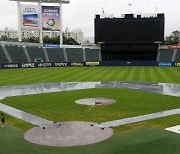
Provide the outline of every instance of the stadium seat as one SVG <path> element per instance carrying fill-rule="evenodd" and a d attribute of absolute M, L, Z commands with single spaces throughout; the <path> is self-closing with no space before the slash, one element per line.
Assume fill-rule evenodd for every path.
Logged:
<path fill-rule="evenodd" d="M 176 57 L 175 58 L 175 62 L 180 62 L 180 49 L 177 49 Z"/>
<path fill-rule="evenodd" d="M 44 53 L 43 48 L 35 47 L 26 47 L 31 60 L 31 62 L 35 62 L 36 57 L 37 58 L 41 58 L 43 62 L 46 62 L 46 59 Z"/>
<path fill-rule="evenodd" d="M 171 62 L 172 60 L 173 55 L 174 51 L 174 49 L 160 49 L 160 54 L 159 61 L 160 61 L 164 62 L 162 61 L 167 62 Z"/>
<path fill-rule="evenodd" d="M 49 59 L 50 62 L 65 62 L 65 60 L 63 50 L 62 48 L 46 48 L 46 49 Z"/>
<path fill-rule="evenodd" d="M 99 49 L 85 49 L 86 59 L 86 61 L 93 62 L 99 61 L 100 51 Z"/>
<path fill-rule="evenodd" d="M 68 62 L 83 62 L 83 52 L 82 48 L 66 48 L 66 50 Z"/>
<path fill-rule="evenodd" d="M 1 46 L 0 47 L 0 63 L 8 63 L 8 61 Z"/>
<path fill-rule="evenodd" d="M 5 46 L 11 59 L 13 63 L 27 63 L 28 62 L 22 46 L 12 45 L 7 45 Z"/>

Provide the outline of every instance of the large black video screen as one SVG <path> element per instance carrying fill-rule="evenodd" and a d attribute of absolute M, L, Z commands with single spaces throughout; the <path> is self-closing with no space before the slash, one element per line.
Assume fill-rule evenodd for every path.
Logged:
<path fill-rule="evenodd" d="M 164 38 L 164 18 L 139 18 L 141 19 L 135 18 L 130 19 L 122 18 L 105 18 L 101 19 L 96 17 L 95 22 L 95 43 L 117 44 L 122 43 L 146 43 L 163 42 Z"/>

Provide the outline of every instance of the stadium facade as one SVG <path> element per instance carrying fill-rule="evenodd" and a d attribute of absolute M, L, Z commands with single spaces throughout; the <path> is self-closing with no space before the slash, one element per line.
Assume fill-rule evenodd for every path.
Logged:
<path fill-rule="evenodd" d="M 66 26 L 65 32 L 64 30 L 63 35 L 67 38 L 72 38 L 79 44 L 83 44 L 84 38 L 84 32 L 83 34 L 82 29 L 77 29 L 70 31 Z M 11 39 L 17 39 L 18 37 L 18 31 L 13 30 L 9 30 L 7 26 L 5 29 L 5 30 L 0 31 L 0 37 L 1 39 L 4 35 L 5 36 Z M 33 37 L 38 37 L 38 39 L 40 35 L 39 34 L 39 30 L 23 30 L 22 33 L 22 37 L 23 39 L 27 39 Z M 61 34 L 60 33 L 59 31 L 43 31 L 43 37 L 46 36 L 50 37 L 49 38 L 57 37 Z"/>
<path fill-rule="evenodd" d="M 169 66 L 167 67 L 174 66 L 180 67 L 180 49 L 175 48 L 169 49 L 160 49 L 158 45 L 164 41 L 164 23 L 165 21 L 164 14 L 159 14 L 146 16 L 130 14 L 126 14 L 121 18 L 110 17 L 106 18 L 101 18 L 100 15 L 96 15 L 95 22 L 95 43 L 97 44 L 97 48 L 83 47 L 79 46 L 58 46 L 51 44 L 47 45 L 43 44 L 41 38 L 40 44 L 20 43 L 16 43 L 0 42 L 0 68 L 21 68 L 46 67 L 87 66 Z M 13 1 L 17 1 L 19 20 L 19 41 L 21 42 L 22 33 L 21 35 L 23 26 L 30 26 L 30 28 L 34 27 L 40 30 L 40 37 L 42 37 L 43 27 L 41 24 L 41 17 L 36 20 L 37 15 L 32 13 L 32 9 L 35 13 L 37 6 L 28 7 L 20 5 L 20 2 L 28 2 L 28 0 L 11 0 Z M 60 16 L 62 16 L 62 4 L 70 2 L 67 0 L 56 0 L 52 1 L 44 0 L 33 0 L 30 2 L 37 2 L 40 16 L 42 15 L 42 10 L 41 2 L 53 3 L 59 3 L 60 12 Z M 22 12 L 21 6 L 26 12 L 29 8 L 31 13 L 23 14 L 19 11 L 21 10 Z M 55 20 L 47 20 L 49 25 L 54 25 Z M 46 11 L 56 11 L 57 8 L 46 9 Z M 60 28 L 60 33 L 62 33 L 62 26 L 57 27 Z M 45 27 L 46 30 L 53 27 Z M 59 22 L 62 24 L 62 17 Z M 57 15 L 59 19 L 59 11 Z M 98 48 L 99 44 L 100 48 Z"/>

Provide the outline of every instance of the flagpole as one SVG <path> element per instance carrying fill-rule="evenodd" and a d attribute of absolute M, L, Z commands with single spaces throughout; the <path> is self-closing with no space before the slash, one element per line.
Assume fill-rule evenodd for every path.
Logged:
<path fill-rule="evenodd" d="M 133 5 L 129 2 L 128 1 L 128 6 L 131 7 Z M 132 10 L 130 8 L 130 12 L 132 15 Z"/>
<path fill-rule="evenodd" d="M 22 25 L 21 12 L 21 7 L 20 0 L 18 0 L 17 3 L 18 19 L 18 41 L 22 42 L 22 30 L 21 23 Z"/>

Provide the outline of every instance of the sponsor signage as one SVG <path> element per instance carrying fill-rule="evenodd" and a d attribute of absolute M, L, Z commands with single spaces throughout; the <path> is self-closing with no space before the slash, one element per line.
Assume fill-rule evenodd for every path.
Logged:
<path fill-rule="evenodd" d="M 105 61 L 107 62 L 42 62 L 24 63 L 10 63 L 0 64 L 0 69 L 18 68 L 33 68 L 50 67 L 76 67 L 89 66 L 154 66 L 171 67 L 180 67 L 180 62 L 173 63 L 169 62 L 152 62 L 151 65 L 149 64 L 151 63 L 146 64 L 141 62 L 142 63 L 134 63 L 134 65 L 128 65 L 127 62 L 109 62 Z"/>
<path fill-rule="evenodd" d="M 21 67 L 24 68 L 35 68 L 35 66 L 36 68 L 35 63 L 25 63 L 27 64 L 22 64 Z"/>
<path fill-rule="evenodd" d="M 80 67 L 85 65 L 83 63 L 79 63 L 75 62 L 70 64 L 71 66 Z"/>
<path fill-rule="evenodd" d="M 11 63 L 13 64 L 1 64 L 1 68 L 21 68 L 21 64 L 17 63 L 18 64 L 15 63 Z"/>
<path fill-rule="evenodd" d="M 64 63 L 60 62 L 62 63 L 55 63 L 55 67 L 67 67 L 68 65 L 68 63 Z"/>
<path fill-rule="evenodd" d="M 36 5 L 26 5 L 22 4 L 21 7 L 21 13 L 22 25 L 21 25 L 23 30 L 30 30 L 28 29 L 32 30 L 30 29 L 38 30 L 39 28 L 39 7 Z"/>
<path fill-rule="evenodd" d="M 37 67 L 52 67 L 52 63 L 39 63 L 38 62 Z"/>
<path fill-rule="evenodd" d="M 86 62 L 86 65 L 89 66 L 99 66 L 100 64 L 100 62 Z"/>
<path fill-rule="evenodd" d="M 176 63 L 175 64 L 176 67 L 180 67 L 180 62 L 178 62 Z"/>
<path fill-rule="evenodd" d="M 69 62 L 56 62 L 58 63 L 54 62 L 43 62 L 45 63 L 41 62 L 36 62 L 38 63 L 25 63 L 21 64 L 21 63 L 5 64 L 0 64 L 0 69 L 13 68 L 33 68 L 48 67 L 64 67 L 71 66 L 71 63 Z"/>
<path fill-rule="evenodd" d="M 42 63 L 35 63 L 35 67 L 39 67 L 37 68 L 44 67 L 65 67 L 69 66 L 68 63 L 64 62 L 66 63 L 61 62 L 61 63 L 56 62 L 58 63 L 52 62 L 46 62 Z"/>
<path fill-rule="evenodd" d="M 58 31 L 60 30 L 60 10 L 59 6 L 42 6 L 42 26 L 43 30 Z"/>
<path fill-rule="evenodd" d="M 171 62 L 159 62 L 158 65 L 161 66 L 165 66 L 169 67 L 173 65 L 172 64 Z"/>
<path fill-rule="evenodd" d="M 82 46 L 78 45 L 63 45 L 64 48 L 82 48 Z"/>
<path fill-rule="evenodd" d="M 58 44 L 43 44 L 43 47 L 50 48 L 60 48 L 60 45 Z"/>
<path fill-rule="evenodd" d="M 168 45 L 168 48 L 171 49 L 175 49 L 180 48 L 180 44 L 175 44 L 177 45 Z"/>

